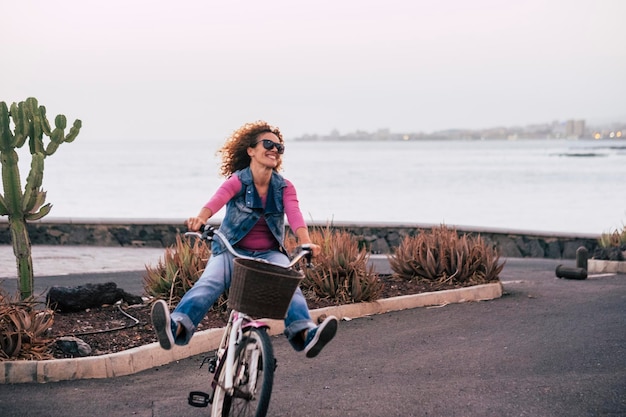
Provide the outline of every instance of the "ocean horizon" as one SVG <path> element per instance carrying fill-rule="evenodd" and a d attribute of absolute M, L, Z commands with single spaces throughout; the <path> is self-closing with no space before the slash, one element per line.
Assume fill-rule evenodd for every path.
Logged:
<path fill-rule="evenodd" d="M 367 222 L 425 224 L 567 233 L 599 234 L 623 227 L 626 220 L 626 143 L 622 140 L 525 140 L 375 142 L 309 142 L 287 141 L 282 174 L 295 184 L 303 214 L 308 222 Z M 203 140 L 141 141 L 90 141 L 79 138 L 75 142 L 62 145 L 56 153 L 46 159 L 43 187 L 53 208 L 45 219 L 151 219 L 182 220 L 197 213 L 224 179 L 218 175 L 219 161 L 216 152 L 220 145 Z M 21 155 L 20 170 L 23 183 L 28 173 L 29 155 Z M 220 220 L 223 212 L 217 212 L 215 219 Z"/>

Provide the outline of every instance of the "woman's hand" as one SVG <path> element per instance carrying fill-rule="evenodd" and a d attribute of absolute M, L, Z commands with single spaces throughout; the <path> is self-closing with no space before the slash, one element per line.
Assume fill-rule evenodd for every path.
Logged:
<path fill-rule="evenodd" d="M 199 231 L 202 226 L 206 224 L 209 218 L 211 218 L 212 214 L 211 210 L 205 207 L 203 207 L 197 216 L 188 218 L 184 223 L 188 228 L 191 231 L 195 232 Z"/>
<path fill-rule="evenodd" d="M 196 232 L 200 230 L 200 229 L 206 222 L 207 221 L 200 217 L 189 217 L 185 222 L 185 224 L 190 231 Z"/>
<path fill-rule="evenodd" d="M 313 243 L 308 243 L 300 245 L 304 248 L 309 248 L 311 251 L 312 257 L 314 257 L 318 256 L 321 252 L 321 246 Z"/>
<path fill-rule="evenodd" d="M 321 246 L 316 244 L 312 243 L 307 227 L 299 227 L 295 232 L 296 237 L 297 241 L 300 245 L 306 245 L 311 248 L 312 256 L 315 257 L 321 254 Z"/>
<path fill-rule="evenodd" d="M 312 252 L 312 256 L 315 257 L 321 254 L 321 246 L 313 243 L 310 243 L 310 245 Z"/>

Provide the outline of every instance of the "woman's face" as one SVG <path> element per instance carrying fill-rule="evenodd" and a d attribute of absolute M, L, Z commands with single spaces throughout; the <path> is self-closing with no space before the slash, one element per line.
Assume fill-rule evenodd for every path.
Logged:
<path fill-rule="evenodd" d="M 256 138 L 256 144 L 248 148 L 248 154 L 251 159 L 251 164 L 257 163 L 269 168 L 273 169 L 277 167 L 280 161 L 281 155 L 284 150 L 284 146 L 280 142 L 279 138 L 274 134 L 270 132 L 263 132 Z"/>

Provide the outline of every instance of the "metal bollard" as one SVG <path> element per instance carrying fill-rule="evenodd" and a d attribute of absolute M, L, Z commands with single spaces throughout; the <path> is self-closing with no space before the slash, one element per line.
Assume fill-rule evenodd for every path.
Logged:
<path fill-rule="evenodd" d="M 588 251 L 586 247 L 582 246 L 576 250 L 576 267 L 578 268 L 582 268 L 586 270 L 588 269 Z"/>
<path fill-rule="evenodd" d="M 573 268 L 565 267 L 562 265 L 558 265 L 556 268 L 556 275 L 558 278 L 562 278 L 579 280 L 583 280 L 587 278 L 587 270 L 583 268 Z"/>

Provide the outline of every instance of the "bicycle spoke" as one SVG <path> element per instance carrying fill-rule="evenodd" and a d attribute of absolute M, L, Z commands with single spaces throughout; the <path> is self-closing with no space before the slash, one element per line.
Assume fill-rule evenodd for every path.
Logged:
<path fill-rule="evenodd" d="M 236 350 L 233 374 L 234 378 L 232 395 L 226 394 L 223 389 L 218 389 L 222 392 L 220 396 L 216 395 L 215 401 L 220 401 L 220 404 L 213 404 L 213 412 L 223 416 L 236 417 L 240 416 L 253 417 L 264 417 L 267 412 L 273 383 L 274 361 L 270 338 L 264 329 L 248 329 L 244 334 Z M 219 381 L 223 381 L 222 374 Z"/>

